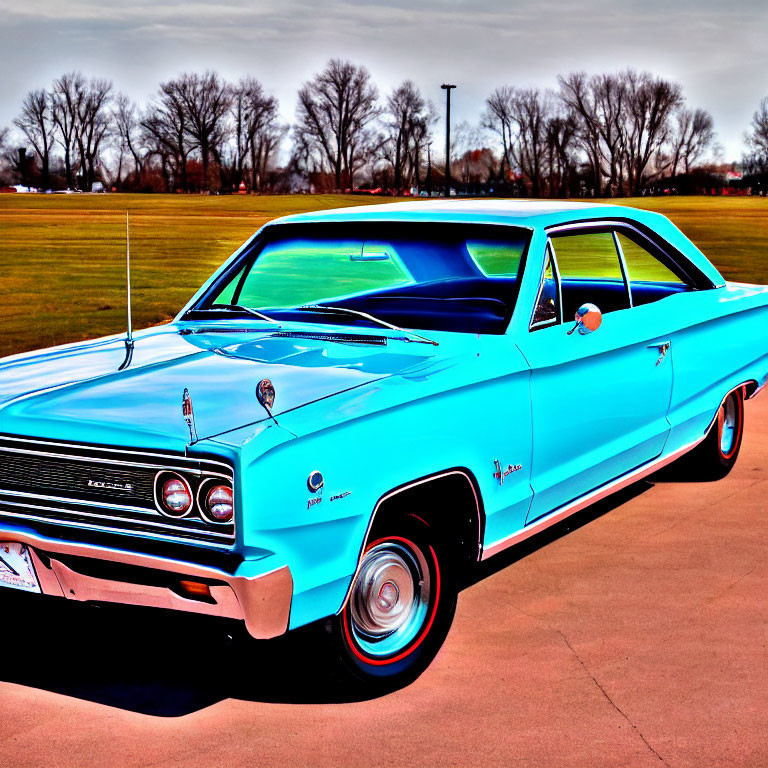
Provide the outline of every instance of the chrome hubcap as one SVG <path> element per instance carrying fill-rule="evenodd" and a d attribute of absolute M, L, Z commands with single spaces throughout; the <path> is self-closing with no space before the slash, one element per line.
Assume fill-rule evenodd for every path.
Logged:
<path fill-rule="evenodd" d="M 726 401 L 720 409 L 720 449 L 723 454 L 728 454 L 734 445 L 737 415 L 736 403 L 734 397 L 728 397 Z"/>
<path fill-rule="evenodd" d="M 404 647 L 416 637 L 424 622 L 427 612 L 430 594 L 430 579 L 426 561 L 420 550 L 408 547 L 396 542 L 382 542 L 365 553 L 350 598 L 351 630 L 359 646 L 368 654 L 378 656 L 391 654 Z"/>

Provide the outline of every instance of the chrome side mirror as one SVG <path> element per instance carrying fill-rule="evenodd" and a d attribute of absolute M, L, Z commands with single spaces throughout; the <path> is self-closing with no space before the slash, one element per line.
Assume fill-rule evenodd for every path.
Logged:
<path fill-rule="evenodd" d="M 596 330 L 600 327 L 602 320 L 602 312 L 597 306 L 591 303 L 586 303 L 579 307 L 575 314 L 575 325 L 566 334 L 571 335 L 577 328 L 581 335 L 586 335 Z"/>

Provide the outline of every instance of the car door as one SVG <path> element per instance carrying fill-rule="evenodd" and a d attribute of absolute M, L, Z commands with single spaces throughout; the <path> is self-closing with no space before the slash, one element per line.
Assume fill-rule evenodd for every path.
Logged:
<path fill-rule="evenodd" d="M 527 524 L 660 455 L 670 430 L 667 418 L 672 386 L 672 362 L 664 332 L 664 313 L 654 312 L 653 305 L 632 307 L 625 266 L 613 228 L 604 225 L 550 229 L 545 266 L 528 333 L 518 343 L 531 368 L 530 386 L 533 432 L 531 483 L 534 493 Z M 576 309 L 589 301 L 603 311 L 601 327 L 588 334 L 573 321 Z"/>

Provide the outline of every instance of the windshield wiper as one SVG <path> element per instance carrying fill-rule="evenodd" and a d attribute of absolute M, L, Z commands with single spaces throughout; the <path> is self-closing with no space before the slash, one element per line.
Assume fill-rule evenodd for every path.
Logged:
<path fill-rule="evenodd" d="M 309 312 L 316 312 L 324 314 L 332 314 L 349 315 L 363 318 L 373 323 L 401 333 L 409 334 L 412 338 L 402 337 L 403 341 L 424 343 L 438 346 L 440 343 L 411 331 L 386 322 L 367 313 L 345 307 L 339 307 L 317 304 L 298 306 L 296 309 Z"/>
<path fill-rule="evenodd" d="M 235 304 L 230 304 L 226 305 L 220 304 L 213 304 L 206 308 L 201 308 L 194 311 L 213 312 L 241 312 L 255 316 L 265 321 L 279 325 L 278 321 L 257 310 L 253 309 L 249 307 Z"/>

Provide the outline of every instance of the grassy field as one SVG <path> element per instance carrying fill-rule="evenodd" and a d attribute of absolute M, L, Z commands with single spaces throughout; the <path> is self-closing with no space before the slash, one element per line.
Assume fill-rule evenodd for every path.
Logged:
<path fill-rule="evenodd" d="M 381 199 L 346 196 L 229 197 L 110 195 L 39 196 L 35 195 L 0 195 L 0 356 L 45 346 L 120 332 L 124 327 L 124 291 L 125 210 L 130 210 L 134 325 L 139 328 L 170 320 L 207 276 L 249 235 L 270 218 L 289 213 L 377 202 Z M 719 268 L 728 279 L 768 283 L 768 198 L 641 198 L 621 202 L 658 211 L 670 217 Z"/>

